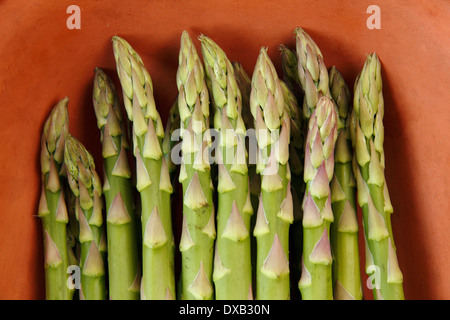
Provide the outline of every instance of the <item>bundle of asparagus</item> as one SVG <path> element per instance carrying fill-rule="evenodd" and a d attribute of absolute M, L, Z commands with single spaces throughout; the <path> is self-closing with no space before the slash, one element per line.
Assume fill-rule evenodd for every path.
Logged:
<path fill-rule="evenodd" d="M 140 56 L 124 38 L 112 37 L 113 51 L 127 119 L 131 125 L 132 153 L 136 162 L 133 171 L 128 162 L 127 122 L 123 121 L 120 99 L 111 78 L 99 67 L 94 70 L 93 105 L 101 138 L 104 178 L 102 183 L 96 171 L 93 157 L 68 130 L 68 98 L 62 99 L 51 111 L 44 125 L 40 154 L 42 186 L 38 212 L 43 228 L 46 299 L 73 299 L 75 290 L 68 278 L 72 264 L 79 267 L 81 276 L 80 299 L 174 299 L 197 300 L 290 299 L 301 295 L 301 299 L 363 299 L 359 260 L 357 204 L 361 207 L 366 251 L 366 270 L 375 299 L 404 299 L 403 276 L 398 263 L 390 216 L 393 212 L 384 172 L 384 107 L 380 62 L 376 54 L 370 54 L 355 82 L 352 108 L 350 91 L 337 67 L 326 68 L 322 53 L 312 38 L 300 27 L 295 32 L 295 51 L 281 44 L 281 67 L 285 78 L 280 79 L 266 48 L 261 48 L 252 75 L 248 76 L 241 64 L 229 60 L 224 50 L 209 37 L 202 35 L 198 38 L 203 61 L 187 31 L 182 31 L 176 79 L 178 94 L 169 111 L 165 128 L 155 102 L 152 79 Z M 180 282 L 175 287 L 175 240 L 172 224 L 171 199 L 182 197 L 183 213 L 178 249 L 181 255 Z M 175 171 L 183 193 L 174 195 Z"/>

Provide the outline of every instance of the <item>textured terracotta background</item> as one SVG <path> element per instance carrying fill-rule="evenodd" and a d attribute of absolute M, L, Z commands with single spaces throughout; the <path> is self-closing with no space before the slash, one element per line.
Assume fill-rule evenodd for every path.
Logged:
<path fill-rule="evenodd" d="M 230 59 L 241 61 L 250 74 L 261 46 L 267 46 L 269 54 L 280 71 L 279 43 L 294 45 L 293 29 L 301 25 L 316 41 L 323 53 L 326 65 L 335 64 L 343 73 L 350 87 L 363 64 L 367 53 L 376 51 L 382 62 L 386 110 L 385 126 L 386 174 L 395 211 L 392 220 L 399 261 L 404 277 L 406 299 L 450 299 L 449 205 L 450 89 L 450 1 L 390 1 L 386 0 L 366 1 L 262 1 L 30 1 L 0 1 L 0 111 L 0 299 L 44 299 L 41 225 L 36 213 L 40 189 L 39 144 L 43 123 L 53 105 L 64 96 L 69 96 L 70 131 L 90 149 L 100 164 L 100 142 L 91 100 L 93 71 L 96 66 L 102 67 L 116 79 L 115 68 L 110 39 L 115 34 L 125 37 L 141 55 L 153 79 L 157 105 L 165 121 L 168 108 L 176 95 L 175 78 L 180 35 L 183 29 L 188 30 L 193 38 L 203 33 L 214 39 L 227 53 Z M 81 9 L 81 30 L 68 30 L 66 26 L 68 4 L 77 4 Z M 366 26 L 367 6 L 377 4 L 381 10 L 381 30 L 369 30 Z M 366 297 L 371 300 L 371 293 L 365 288 Z"/>

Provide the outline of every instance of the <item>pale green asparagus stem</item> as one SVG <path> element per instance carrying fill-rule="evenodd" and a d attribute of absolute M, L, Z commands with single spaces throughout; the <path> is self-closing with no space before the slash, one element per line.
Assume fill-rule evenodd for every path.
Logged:
<path fill-rule="evenodd" d="M 45 278 L 46 300 L 71 300 L 73 295 L 73 290 L 69 289 L 67 284 L 68 276 L 67 269 L 69 265 L 69 260 L 66 228 L 69 220 L 64 192 L 64 182 L 61 176 L 61 170 L 64 160 L 64 151 L 65 137 L 68 131 L 68 122 L 69 120 L 67 110 L 68 98 L 66 97 L 60 101 L 51 111 L 45 123 L 41 139 L 41 153 L 40 160 L 42 177 L 42 188 L 38 211 L 38 215 L 41 219 L 43 230 L 44 248 Z"/>
<path fill-rule="evenodd" d="M 173 189 L 167 164 L 162 152 L 161 142 L 164 137 L 164 127 L 154 101 L 152 80 L 140 57 L 130 44 L 118 36 L 113 36 L 112 41 L 117 70 L 123 93 L 124 105 L 133 128 L 133 150 L 136 161 L 136 187 L 141 197 L 142 257 L 141 299 L 158 300 L 175 298 L 174 253 L 174 247 L 171 210 L 171 196 Z"/>
<path fill-rule="evenodd" d="M 105 198 L 106 210 L 108 257 L 109 299 L 114 300 L 139 300 L 140 278 L 140 262 L 138 252 L 138 238 L 133 190 L 131 179 L 132 174 L 128 162 L 128 151 L 129 147 L 124 126 L 122 122 L 122 115 L 116 90 L 110 78 L 103 70 L 96 68 L 93 89 L 93 104 L 98 126 L 101 131 L 102 152 L 105 178 L 103 190 Z"/>
<path fill-rule="evenodd" d="M 283 90 L 272 62 L 268 56 L 266 49 L 262 48 L 258 57 L 252 77 L 252 87 L 250 101 L 251 112 L 254 119 L 258 148 L 257 172 L 261 175 L 261 192 L 257 215 L 256 225 L 253 231 L 254 235 L 257 239 L 256 294 L 256 299 L 278 299 L 282 300 L 290 298 L 289 268 L 289 227 L 293 220 L 293 211 L 292 196 L 290 186 L 289 153 L 290 131 L 290 121 L 289 116 L 285 110 L 285 104 Z"/>
<path fill-rule="evenodd" d="M 334 176 L 331 185 L 331 198 L 334 217 L 334 223 L 331 224 L 331 241 L 334 261 L 333 262 L 333 281 L 334 299 L 339 300 L 346 300 L 350 299 L 357 300 L 362 300 L 362 292 L 360 272 L 358 234 L 358 224 L 356 214 L 356 182 L 352 170 L 352 156 L 353 154 L 349 129 L 348 125 L 349 119 L 351 98 L 349 89 L 346 84 L 344 79 L 336 67 L 332 66 L 329 71 L 330 91 L 332 97 L 338 108 L 338 115 L 345 126 L 339 131 L 335 149 L 334 161 L 335 159 Z"/>
<path fill-rule="evenodd" d="M 217 236 L 215 252 L 213 278 L 217 300 L 241 300 L 253 298 L 252 287 L 250 233 L 250 220 L 253 213 L 250 197 L 247 160 L 245 142 L 246 128 L 242 116 L 242 98 L 236 79 L 233 66 L 222 49 L 211 39 L 202 35 L 200 38 L 208 88 L 214 109 L 214 126 L 218 133 L 219 143 L 216 153 L 216 157 L 218 165 L 218 187 Z"/>
<path fill-rule="evenodd" d="M 102 188 L 100 179 L 95 170 L 95 166 L 93 157 L 77 139 L 68 134 L 66 137 L 64 155 L 65 166 L 67 171 L 67 178 L 72 191 L 76 197 L 76 213 L 79 224 L 79 239 L 81 246 L 80 268 L 81 270 L 81 283 L 80 298 L 87 300 L 105 300 L 107 296 L 105 264 L 106 254 L 106 237 L 103 222 L 103 215 Z"/>
<path fill-rule="evenodd" d="M 330 225 L 333 221 L 333 215 L 331 201 L 330 182 L 333 176 L 334 168 L 334 150 L 337 137 L 337 116 L 334 104 L 328 97 L 321 97 L 310 118 L 306 143 L 304 173 L 304 180 L 306 184 L 305 196 L 303 202 L 303 253 L 302 260 L 303 264 L 301 278 L 299 282 L 299 287 L 303 300 L 333 300 L 332 277 L 332 257 L 329 236 Z"/>
<path fill-rule="evenodd" d="M 212 281 L 214 242 L 216 235 L 213 196 L 213 186 L 211 178 L 211 169 L 209 155 L 211 140 L 209 133 L 209 96 L 204 77 L 204 70 L 194 45 L 188 34 L 185 30 L 182 34 L 179 56 L 179 65 L 176 79 L 179 92 L 178 97 L 178 105 L 180 117 L 180 125 L 182 137 L 182 160 L 180 168 L 179 180 L 183 189 L 183 219 L 180 246 L 182 264 L 181 269 L 181 299 L 194 300 L 192 299 L 207 300 L 214 298 L 214 291 Z"/>
<path fill-rule="evenodd" d="M 403 284 L 403 276 L 398 263 L 391 222 L 391 216 L 393 209 L 390 199 L 384 172 L 385 165 L 384 146 L 384 129 L 383 125 L 384 107 L 384 101 L 382 91 L 381 64 L 376 54 L 370 54 L 367 58 L 363 68 L 355 83 L 353 107 L 350 125 L 350 132 L 355 153 L 353 160 L 353 168 L 357 184 L 357 200 L 363 211 L 363 225 L 366 243 L 366 272 L 370 277 L 375 299 L 391 300 L 404 299 Z"/>

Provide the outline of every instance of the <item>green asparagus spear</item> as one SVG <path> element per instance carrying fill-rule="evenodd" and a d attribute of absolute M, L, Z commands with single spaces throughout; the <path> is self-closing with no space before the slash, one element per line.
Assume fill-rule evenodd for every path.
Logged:
<path fill-rule="evenodd" d="M 217 228 L 217 236 L 215 252 L 213 278 L 217 300 L 240 300 L 253 298 L 252 287 L 250 233 L 250 221 L 253 211 L 250 199 L 248 171 L 245 142 L 246 129 L 242 116 L 242 98 L 236 79 L 233 66 L 222 49 L 211 39 L 202 35 L 200 37 L 202 53 L 205 66 L 207 84 L 214 109 L 214 126 L 219 134 L 219 146 L 215 153 L 218 164 L 218 191 Z"/>
<path fill-rule="evenodd" d="M 398 263 L 391 222 L 391 216 L 393 209 L 390 199 L 384 171 L 385 165 L 384 146 L 384 129 L 383 125 L 384 105 L 382 90 L 381 63 L 374 52 L 368 56 L 363 68 L 356 81 L 354 89 L 354 98 L 350 126 L 350 131 L 355 155 L 353 159 L 353 169 L 357 184 L 357 201 L 363 212 L 363 225 L 366 243 L 366 271 L 372 284 L 375 299 L 391 300 L 404 299 L 403 284 L 403 276 Z"/>
<path fill-rule="evenodd" d="M 94 159 L 91 155 L 79 141 L 69 134 L 67 134 L 65 143 L 64 158 L 68 182 L 72 191 L 76 197 L 76 213 L 79 224 L 79 239 L 81 246 L 80 268 L 81 270 L 81 283 L 80 298 L 87 300 L 105 300 L 107 296 L 105 264 L 106 254 L 106 237 L 103 222 L 103 215 L 102 188 L 100 179 L 95 169 Z"/>
<path fill-rule="evenodd" d="M 358 224 L 356 214 L 356 182 L 352 170 L 352 150 L 350 134 L 348 125 L 349 121 L 350 107 L 351 100 L 350 91 L 346 84 L 344 79 L 336 67 L 332 66 L 329 70 L 330 90 L 331 95 L 338 108 L 338 115 L 345 126 L 339 130 L 335 150 L 334 159 L 335 163 L 334 170 L 334 175 L 331 185 L 331 198 L 334 217 L 334 222 L 331 226 L 330 232 L 333 255 L 334 259 L 333 264 L 333 282 L 334 298 L 337 300 L 346 300 L 351 299 L 358 300 L 362 300 L 362 293 L 359 258 L 358 231 Z"/>
<path fill-rule="evenodd" d="M 330 182 L 333 176 L 334 166 L 334 150 L 337 137 L 337 114 L 333 103 L 328 97 L 321 97 L 311 115 L 309 122 L 305 154 L 304 177 L 306 188 L 303 203 L 303 255 L 302 260 L 303 264 L 301 278 L 299 282 L 299 287 L 303 300 L 320 300 L 333 299 L 332 282 L 332 258 L 329 237 L 330 225 L 333 221 L 333 214 L 331 204 Z"/>
<path fill-rule="evenodd" d="M 298 70 L 298 61 L 297 56 L 295 51 L 286 46 L 285 44 L 280 45 L 281 57 L 281 64 L 284 76 L 284 81 L 295 97 L 299 106 L 303 105 L 304 92 L 300 82 Z"/>
<path fill-rule="evenodd" d="M 256 137 L 254 130 L 254 120 L 250 108 L 251 79 L 250 78 L 240 63 L 236 62 L 233 62 L 234 71 L 237 84 L 241 93 L 242 108 L 241 111 L 242 118 L 246 129 L 246 141 L 247 157 L 248 175 L 250 183 L 250 194 L 253 211 L 256 212 L 259 201 L 259 196 L 261 191 L 260 187 L 261 183 L 260 179 L 260 175 L 256 173 L 257 149 Z M 252 225 L 257 215 L 252 215 Z M 253 256 L 254 250 L 251 250 Z M 253 236 L 251 240 L 255 240 Z"/>
<path fill-rule="evenodd" d="M 321 96 L 325 96 L 330 97 L 329 90 L 329 85 L 328 72 L 325 64 L 323 60 L 323 56 L 319 48 L 314 41 L 302 28 L 299 27 L 295 29 L 296 41 L 296 51 L 298 63 L 298 77 L 305 94 L 303 101 L 303 111 L 305 119 L 309 119 L 317 104 L 317 103 Z"/>
<path fill-rule="evenodd" d="M 51 111 L 45 123 L 41 139 L 41 153 L 40 158 L 42 177 L 42 188 L 38 211 L 38 215 L 41 219 L 43 230 L 44 250 L 46 300 L 72 300 L 73 292 L 67 285 L 68 276 L 67 269 L 69 265 L 69 259 L 67 241 L 67 224 L 69 220 L 64 191 L 64 181 L 60 175 L 64 160 L 64 151 L 65 137 L 68 132 L 68 122 L 69 120 L 67 110 L 68 98 L 66 97 L 60 101 Z"/>
<path fill-rule="evenodd" d="M 69 251 L 69 265 L 79 265 L 80 244 L 79 241 L 79 226 L 76 215 L 76 197 L 73 193 L 67 181 L 67 172 L 65 169 L 65 165 L 63 165 L 60 172 L 61 176 L 63 176 L 65 180 L 64 187 L 64 194 L 66 201 L 66 206 L 68 215 L 67 234 L 69 248 L 71 248 L 71 251 Z"/>
<path fill-rule="evenodd" d="M 293 208 L 290 184 L 289 155 L 290 129 L 290 120 L 285 108 L 284 94 L 274 66 L 269 57 L 265 48 L 261 48 L 252 77 L 252 87 L 250 99 L 250 107 L 253 118 L 258 147 L 257 171 L 261 176 L 261 192 L 255 227 L 253 231 L 254 235 L 257 239 L 256 294 L 256 299 L 278 299 L 282 300 L 290 298 L 289 268 L 289 227 L 293 220 Z"/>
<path fill-rule="evenodd" d="M 250 109 L 251 80 L 247 73 L 239 62 L 233 62 L 233 65 L 235 72 L 236 81 L 240 89 L 242 101 L 242 117 L 247 130 L 246 135 L 246 147 L 248 155 L 247 157 L 248 161 L 248 171 L 250 198 L 253 210 L 254 213 L 257 211 L 259 202 L 259 196 L 261 192 L 261 179 L 260 175 L 256 173 L 257 145 L 254 127 L 254 121 Z M 253 291 L 256 292 L 256 247 L 257 249 L 256 237 L 251 236 L 250 240 L 251 244 L 252 285 Z M 256 215 L 257 214 L 252 214 L 250 222 L 250 230 L 254 230 L 256 222 Z"/>
<path fill-rule="evenodd" d="M 302 96 L 303 92 L 299 95 L 298 91 L 303 90 L 299 81 L 297 69 L 298 68 L 296 54 L 284 45 L 283 44 L 280 48 L 282 52 L 282 67 L 284 74 L 284 81 L 282 82 L 287 110 L 289 113 L 291 120 L 291 133 L 290 156 L 289 160 L 292 177 L 292 189 L 295 190 L 295 195 L 298 199 L 302 199 L 304 194 L 305 186 L 302 176 L 303 176 L 304 149 L 305 145 L 305 134 L 307 127 L 304 123 L 303 115 L 299 107 L 299 102 L 303 100 Z M 294 201 L 294 225 L 296 221 L 301 220 L 301 208 L 295 205 L 298 201 Z"/>
<path fill-rule="evenodd" d="M 175 174 L 177 168 L 177 164 L 174 160 L 177 155 L 172 155 L 172 152 L 176 152 L 175 147 L 179 140 L 180 119 L 177 98 L 172 105 L 169 112 L 169 116 L 166 123 L 165 130 L 165 134 L 162 143 L 162 151 L 168 167 L 169 173 L 171 177 L 172 184 L 174 184 Z M 176 191 L 174 188 L 174 193 Z"/>
<path fill-rule="evenodd" d="M 254 128 L 253 118 L 250 111 L 250 106 L 249 104 L 251 88 L 251 80 L 249 76 L 243 67 L 240 63 L 236 61 L 232 63 L 233 65 L 236 81 L 237 84 L 241 93 L 242 107 L 241 111 L 244 124 L 247 130 Z M 249 165 L 251 164 L 249 160 Z"/>
<path fill-rule="evenodd" d="M 131 180 L 132 175 L 128 162 L 128 156 L 127 151 L 129 147 L 124 126 L 122 122 L 122 116 L 118 96 L 110 77 L 102 70 L 96 67 L 95 72 L 93 91 L 93 104 L 98 126 L 101 131 L 102 152 L 105 178 L 103 190 L 105 198 L 107 217 L 108 272 L 109 286 L 109 296 L 111 300 L 139 300 L 140 278 L 140 264 L 138 252 L 138 239 L 133 191 Z"/>
<path fill-rule="evenodd" d="M 141 197 L 142 261 L 141 299 L 175 299 L 174 253 L 174 247 L 171 210 L 171 195 L 173 191 L 167 163 L 163 155 L 161 143 L 164 136 L 164 127 L 159 113 L 156 108 L 153 93 L 153 84 L 149 73 L 145 67 L 141 58 L 128 42 L 115 35 L 112 39 L 117 70 L 123 93 L 124 105 L 133 128 L 133 149 L 136 160 L 136 187 Z"/>
<path fill-rule="evenodd" d="M 181 253 L 182 264 L 181 269 L 181 299 L 191 300 L 195 299 L 202 300 L 209 300 L 214 298 L 214 291 L 212 281 L 214 242 L 216 235 L 213 196 L 213 186 L 211 178 L 211 169 L 209 155 L 211 140 L 209 132 L 209 96 L 204 77 L 204 70 L 196 49 L 188 33 L 184 30 L 181 37 L 181 44 L 179 54 L 179 65 L 176 79 L 179 92 L 178 97 L 178 103 L 182 141 L 182 159 L 180 169 L 179 180 L 182 184 L 183 194 L 183 214 L 182 233 L 179 246 Z"/>
<path fill-rule="evenodd" d="M 290 261 L 291 297 L 295 299 L 298 295 L 298 289 L 297 284 L 300 278 L 301 270 L 301 258 L 303 235 L 302 218 L 303 214 L 302 209 L 302 201 L 306 186 L 303 177 L 304 147 L 304 133 L 303 116 L 299 108 L 296 97 L 285 82 L 280 81 L 283 88 L 286 110 L 290 118 L 291 135 L 290 137 L 291 141 L 289 145 L 289 165 L 291 172 L 291 190 L 293 201 L 293 211 L 294 219 L 289 232 L 290 237 L 289 244 L 291 254 Z"/>

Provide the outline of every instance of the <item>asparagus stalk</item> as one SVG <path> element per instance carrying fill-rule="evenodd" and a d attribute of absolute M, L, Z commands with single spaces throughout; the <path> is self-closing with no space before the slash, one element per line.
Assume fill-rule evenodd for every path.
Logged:
<path fill-rule="evenodd" d="M 298 78 L 305 94 L 303 101 L 303 113 L 305 118 L 309 119 L 317 104 L 317 103 L 321 96 L 325 96 L 330 97 L 329 90 L 329 85 L 328 72 L 324 62 L 322 53 L 317 45 L 314 41 L 302 28 L 299 27 L 295 29 L 296 41 L 296 50 L 298 65 Z"/>
<path fill-rule="evenodd" d="M 283 45 L 280 48 L 282 52 L 282 67 L 285 79 L 282 83 L 284 91 L 285 103 L 291 119 L 291 133 L 290 156 L 289 160 L 292 177 L 292 189 L 295 190 L 295 194 L 299 199 L 303 198 L 305 187 L 302 176 L 303 174 L 304 150 L 305 146 L 305 134 L 307 127 L 304 123 L 303 115 L 299 107 L 299 101 L 302 101 L 303 92 L 299 95 L 299 90 L 302 90 L 297 71 L 298 67 L 297 59 L 295 52 Z M 302 218 L 301 209 L 295 205 L 298 201 L 294 201 L 294 223 Z"/>
<path fill-rule="evenodd" d="M 253 211 L 250 198 L 247 160 L 245 142 L 246 128 L 242 116 L 242 98 L 233 67 L 223 50 L 211 39 L 202 35 L 200 37 L 202 53 L 205 66 L 207 84 L 214 109 L 214 126 L 219 134 L 219 146 L 215 153 L 218 164 L 218 187 L 217 236 L 214 263 L 213 278 L 217 300 L 240 300 L 253 298 L 252 288 L 250 228 L 250 222 Z"/>
<path fill-rule="evenodd" d="M 247 73 L 239 62 L 233 62 L 233 66 L 235 71 L 236 80 L 241 93 L 242 103 L 242 119 L 247 130 L 246 133 L 246 144 L 248 164 L 248 173 L 250 198 L 253 210 L 253 212 L 257 212 L 259 201 L 259 196 L 261 192 L 261 179 L 260 175 L 256 173 L 257 143 L 254 128 L 254 121 L 251 113 L 250 106 L 251 80 Z M 250 239 L 251 245 L 252 284 L 253 292 L 256 292 L 256 246 L 257 248 L 256 239 L 253 235 Z M 252 214 L 250 222 L 250 230 L 254 229 L 256 222 L 256 214 Z"/>
<path fill-rule="evenodd" d="M 213 196 L 213 186 L 211 178 L 211 168 L 209 160 L 209 153 L 211 138 L 209 134 L 209 96 L 204 77 L 204 70 L 194 45 L 188 33 L 184 30 L 181 37 L 181 43 L 179 55 L 179 65 L 176 78 L 179 92 L 178 97 L 178 103 L 182 141 L 182 160 L 180 168 L 179 180 L 182 184 L 183 194 L 183 216 L 182 233 L 179 248 L 181 252 L 182 265 L 181 270 L 181 299 L 191 300 L 195 299 L 202 300 L 214 299 L 214 292 L 212 282 L 212 277 L 214 242 L 216 235 Z"/>
<path fill-rule="evenodd" d="M 64 190 L 64 181 L 61 176 L 61 170 L 64 160 L 64 151 L 65 137 L 68 131 L 68 123 L 69 119 L 67 109 L 68 100 L 67 96 L 56 104 L 51 111 L 45 123 L 41 139 L 41 153 L 40 158 L 41 170 L 42 188 L 38 211 L 38 215 L 41 220 L 43 229 L 46 297 L 47 300 L 72 300 L 73 292 L 67 285 L 68 276 L 67 271 L 69 264 L 67 233 L 68 216 Z"/>
<path fill-rule="evenodd" d="M 286 46 L 285 44 L 280 45 L 281 57 L 281 64 L 284 76 L 284 81 L 295 97 L 299 106 L 303 105 L 303 100 L 304 94 L 303 89 L 300 82 L 298 70 L 298 61 L 297 56 L 295 51 Z"/>
<path fill-rule="evenodd" d="M 107 216 L 106 216 L 108 255 L 109 296 L 111 300 L 139 300 L 140 278 L 140 264 L 138 252 L 138 241 L 135 209 L 134 204 L 133 187 L 131 181 L 131 172 L 128 162 L 128 156 L 127 151 L 129 147 L 124 126 L 122 122 L 122 115 L 116 90 L 111 80 L 103 70 L 96 68 L 95 73 L 93 91 L 93 104 L 98 126 L 101 131 L 102 152 L 105 178 L 103 190 L 105 199 Z"/>
<path fill-rule="evenodd" d="M 88 300 L 105 300 L 107 296 L 105 264 L 106 252 L 106 237 L 103 226 L 103 215 L 102 188 L 100 179 L 95 170 L 94 158 L 91 155 L 79 141 L 69 134 L 67 134 L 65 143 L 64 156 L 65 165 L 67 172 L 67 177 L 70 187 L 76 198 L 76 213 L 79 224 L 79 239 L 81 246 L 80 268 L 81 270 L 81 285 L 80 298 Z"/>
<path fill-rule="evenodd" d="M 356 214 L 356 182 L 352 170 L 352 150 L 350 134 L 348 125 L 349 121 L 350 107 L 350 91 L 346 84 L 344 79 L 336 67 L 332 66 L 329 70 L 330 89 L 330 93 L 338 109 L 338 115 L 345 126 L 339 130 L 335 150 L 334 159 L 335 163 L 334 168 L 334 175 L 331 184 L 331 198 L 334 220 L 330 230 L 333 255 L 334 259 L 333 266 L 333 282 L 334 298 L 337 300 L 362 300 L 362 292 L 359 259 L 358 230 L 358 224 Z"/>
<path fill-rule="evenodd" d="M 337 137 L 338 119 L 334 104 L 330 99 L 328 72 L 321 52 L 315 41 L 300 27 L 295 29 L 296 41 L 296 50 L 298 65 L 298 77 L 305 94 L 303 101 L 303 116 L 308 120 L 304 166 L 304 180 L 307 185 L 303 199 L 303 245 L 302 270 L 299 285 L 303 300 L 317 299 L 333 299 L 331 272 L 332 257 L 329 236 L 330 225 L 333 220 L 329 183 L 332 179 L 334 167 L 334 148 Z"/>
<path fill-rule="evenodd" d="M 79 240 L 79 222 L 78 224 L 76 209 L 77 209 L 76 202 L 76 197 L 72 191 L 67 181 L 67 170 L 65 169 L 65 165 L 64 163 L 59 174 L 65 178 L 64 189 L 64 194 L 66 202 L 66 207 L 68 215 L 68 221 L 66 233 L 67 233 L 68 251 L 69 266 L 79 266 L 80 262 L 80 252 L 81 248 Z M 69 286 L 74 290 L 76 286 L 73 279 L 71 283 L 69 279 Z M 73 298 L 74 299 L 78 298 L 75 290 Z"/>
<path fill-rule="evenodd" d="M 176 168 L 177 170 L 177 165 L 174 159 L 177 156 L 171 152 L 176 151 L 175 148 L 179 140 L 180 118 L 178 107 L 178 97 L 172 105 L 169 112 L 169 116 L 166 123 L 165 130 L 165 134 L 162 143 L 162 151 L 166 162 L 168 167 L 169 173 L 171 177 L 172 184 L 174 183 Z"/>
<path fill-rule="evenodd" d="M 292 286 L 293 283 L 297 284 L 300 279 L 301 269 L 301 254 L 297 254 L 302 252 L 302 241 L 303 235 L 302 218 L 303 214 L 302 209 L 302 199 L 305 191 L 306 185 L 303 179 L 304 143 L 304 133 L 303 116 L 299 108 L 296 98 L 294 94 L 285 82 L 280 81 L 283 88 L 286 112 L 289 114 L 291 131 L 289 150 L 289 165 L 291 172 L 291 190 L 293 201 L 293 211 L 294 219 L 289 232 L 290 237 L 289 244 L 291 256 L 290 259 L 290 268 L 291 290 L 292 298 L 296 298 L 298 294 L 298 286 Z"/>
<path fill-rule="evenodd" d="M 404 299 L 403 284 L 403 276 L 398 263 L 391 222 L 391 216 L 393 209 L 390 199 L 384 172 L 385 164 L 384 147 L 384 129 L 383 125 L 384 105 L 382 90 L 381 64 L 376 53 L 371 53 L 367 58 L 363 68 L 356 81 L 354 89 L 354 95 L 353 108 L 351 117 L 350 130 L 355 155 L 353 159 L 353 168 L 357 184 L 357 201 L 363 212 L 363 225 L 366 243 L 366 272 L 372 282 L 374 297 L 378 299 L 394 300 Z"/>
<path fill-rule="evenodd" d="M 162 152 L 161 142 L 164 137 L 164 130 L 161 118 L 156 108 L 153 93 L 153 84 L 149 73 L 145 67 L 141 58 L 128 42 L 122 38 L 114 36 L 112 40 L 117 69 L 123 93 L 124 105 L 133 128 L 133 150 L 136 161 L 136 187 L 141 197 L 142 261 L 141 299 L 173 299 L 175 295 L 174 256 L 174 247 L 171 212 L 171 195 L 173 191 L 167 164 Z"/>
<path fill-rule="evenodd" d="M 290 299 L 289 268 L 289 227 L 293 220 L 292 196 L 290 186 L 289 153 L 290 131 L 290 120 L 285 108 L 283 91 L 274 66 L 267 54 L 266 48 L 261 48 L 252 77 L 252 87 L 250 99 L 251 112 L 254 119 L 254 124 L 258 146 L 258 152 L 257 173 L 261 174 L 261 192 L 254 231 L 254 235 L 257 239 L 256 288 L 256 299 Z"/>
<path fill-rule="evenodd" d="M 256 164 L 257 154 L 255 146 L 257 145 L 254 127 L 254 120 L 250 108 L 251 80 L 241 64 L 237 62 L 233 62 L 233 66 L 237 85 L 241 94 L 242 107 L 241 112 L 243 122 L 246 129 L 246 141 L 247 159 L 248 175 L 250 183 L 250 194 L 253 210 L 256 211 L 259 203 L 260 187 L 261 182 L 259 174 L 256 173 Z M 255 220 L 256 216 L 253 214 L 251 220 Z"/>
<path fill-rule="evenodd" d="M 306 143 L 304 173 L 304 180 L 306 184 L 305 196 L 303 202 L 303 255 L 302 260 L 303 264 L 301 278 L 299 282 L 299 287 L 303 300 L 320 300 L 333 299 L 332 282 L 332 258 L 329 237 L 330 225 L 333 221 L 333 214 L 331 204 L 330 182 L 333 176 L 334 164 L 334 150 L 337 137 L 337 114 L 333 103 L 328 97 L 321 97 L 309 120 L 308 133 Z"/>
<path fill-rule="evenodd" d="M 236 61 L 232 63 L 233 65 L 236 81 L 237 84 L 241 93 L 242 107 L 241 113 L 246 129 L 253 129 L 254 127 L 253 118 L 251 114 L 250 107 L 251 80 L 249 76 L 243 67 L 240 63 Z M 252 163 L 249 161 L 248 166 Z"/>

